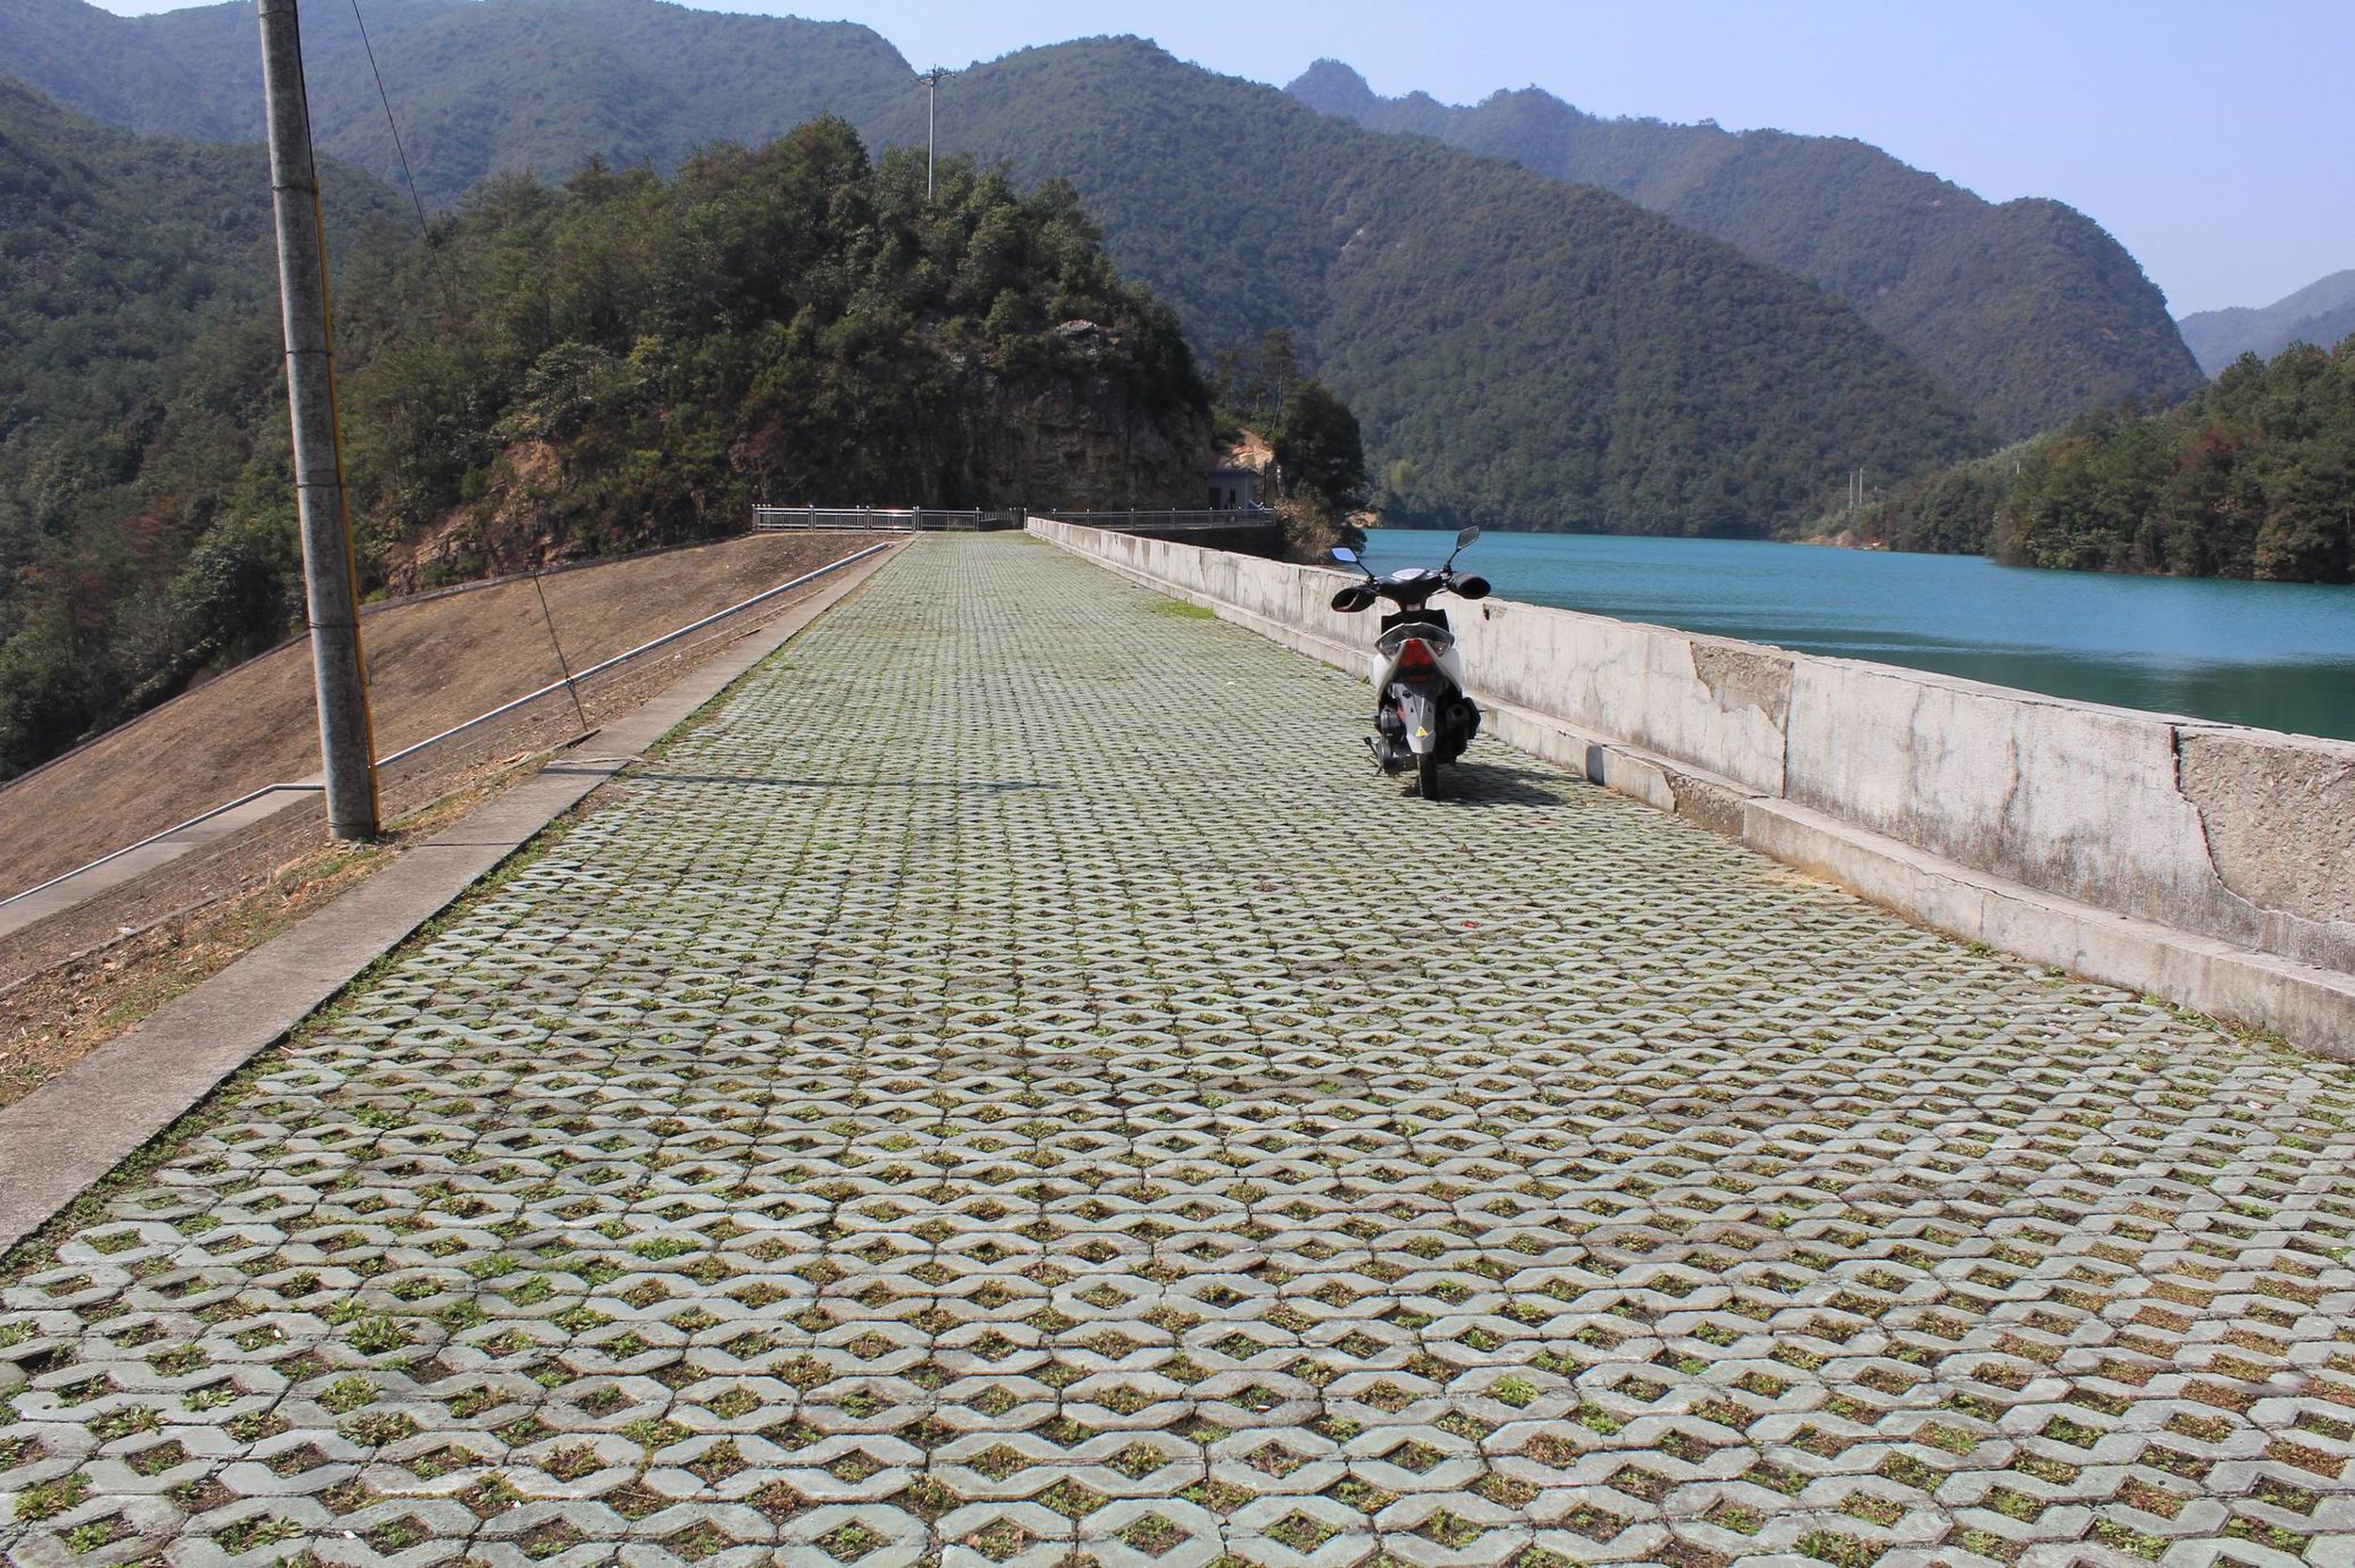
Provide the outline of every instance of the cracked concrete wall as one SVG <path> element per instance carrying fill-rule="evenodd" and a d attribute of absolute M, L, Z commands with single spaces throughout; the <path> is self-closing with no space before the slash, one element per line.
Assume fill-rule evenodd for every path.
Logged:
<path fill-rule="evenodd" d="M 1964 865 L 2101 907 L 2339 971 L 2355 971 L 2355 746 L 2083 703 L 1924 672 L 1811 656 L 1798 663 L 1793 701 L 1787 799 Z"/>
<path fill-rule="evenodd" d="M 2215 728 L 2184 726 L 2177 750 L 2180 788 L 2201 816 L 2217 873 L 2234 892 L 2263 905 L 2301 911 L 2320 919 L 2355 922 L 2355 749 Z"/>
<path fill-rule="evenodd" d="M 2113 909 L 2179 908 L 2205 897 L 2211 884 L 2196 815 L 2175 792 L 2171 725 L 2161 719 L 2133 717 L 1911 671 L 1838 660 L 1811 660 L 1800 672 L 1794 702 L 1792 756 L 1785 798 L 1956 861 Z"/>
<path fill-rule="evenodd" d="M 2201 818 L 2210 863 L 2242 919 L 2255 921 L 2260 933 L 2252 945 L 2325 966 L 2355 972 L 2355 745 L 2211 725 L 2179 725 L 2176 749 L 2178 789 Z"/>
<path fill-rule="evenodd" d="M 1745 704 L 1757 708 L 1778 731 L 1786 728 L 1794 666 L 1791 655 L 1744 645 L 1694 638 L 1688 640 L 1693 668 L 1723 709 L 1730 712 Z"/>
<path fill-rule="evenodd" d="M 1450 608 L 1475 691 L 1729 782 L 1755 797 L 1784 800 L 1954 863 L 2106 910 L 2347 974 L 2355 974 L 2355 745 L 2103 707 L 1909 670 L 1812 655 L 1496 599 Z M 1338 615 L 1326 604 L 1344 574 L 1067 525 L 1032 523 L 1033 531 L 1178 593 L 1242 610 L 1288 643 L 1356 669 L 1348 651 L 1371 648 L 1372 617 Z"/>

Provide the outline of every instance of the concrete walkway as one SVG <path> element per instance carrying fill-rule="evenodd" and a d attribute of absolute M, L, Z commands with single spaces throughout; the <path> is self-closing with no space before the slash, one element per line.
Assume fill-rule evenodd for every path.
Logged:
<path fill-rule="evenodd" d="M 0 1544 L 22 1568 L 124 1562 L 589 1563 L 1397 1563 L 2355 1562 L 2354 1070 L 2255 1047 L 2128 997 L 1930 936 L 1702 832 L 1482 743 L 1456 802 L 1418 802 L 1362 761 L 1363 687 L 1019 538 L 926 539 L 762 669 L 723 714 L 608 789 L 617 797 L 404 950 L 370 989 L 223 1088 L 205 1117 L 1 1296 Z"/>

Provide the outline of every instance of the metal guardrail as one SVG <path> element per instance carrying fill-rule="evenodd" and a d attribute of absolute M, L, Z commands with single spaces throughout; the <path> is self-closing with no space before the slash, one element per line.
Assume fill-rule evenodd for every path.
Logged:
<path fill-rule="evenodd" d="M 808 530 L 847 531 L 979 531 L 1017 528 L 1021 518 L 1016 512 L 975 509 L 784 507 L 759 506 L 754 509 L 755 531 Z"/>
<path fill-rule="evenodd" d="M 1047 520 L 1110 528 L 1201 529 L 1278 525 L 1278 514 L 1271 509 L 1256 508 L 1226 509 L 1204 509 L 1034 511 L 1029 514 Z"/>
<path fill-rule="evenodd" d="M 663 646 L 828 574 L 893 547 L 885 542 L 853 553 L 580 671 L 566 680 L 550 684 L 377 760 L 374 767 L 383 768 L 528 704 L 577 686 L 587 678 Z M 35 886 L 0 898 L 1 908 L 76 878 L 275 792 L 322 792 L 323 784 L 309 783 L 282 783 L 268 784 L 50 879 Z"/>
<path fill-rule="evenodd" d="M 325 788 L 321 783 L 280 783 L 266 785 L 142 839 L 17 893 L 0 898 L 0 908 L 18 901 L 104 866 L 136 851 L 163 841 L 274 793 L 299 792 L 320 793 Z"/>
<path fill-rule="evenodd" d="M 892 547 L 880 542 L 829 563 L 580 671 L 568 679 L 550 684 L 382 758 L 375 765 L 380 768 L 398 763 L 428 748 L 531 703 L 574 687 L 592 676 L 643 655 L 822 575 Z"/>

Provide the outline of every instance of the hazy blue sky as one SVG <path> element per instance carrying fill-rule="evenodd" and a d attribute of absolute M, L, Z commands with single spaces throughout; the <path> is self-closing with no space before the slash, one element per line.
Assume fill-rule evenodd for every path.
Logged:
<path fill-rule="evenodd" d="M 960 65 L 1032 44 L 1109 32 L 1136 32 L 1213 70 L 1281 85 L 1322 55 L 1348 60 L 1386 95 L 1421 89 L 1450 102 L 1473 102 L 1494 89 L 1538 85 L 1590 111 L 1857 137 L 1997 200 L 2035 194 L 2066 200 L 2103 223 L 2134 251 L 2179 314 L 2230 304 L 2262 304 L 2355 261 L 2355 158 L 2348 158 L 2355 0 L 696 0 L 710 8 L 847 18 L 876 27 L 914 63 Z M 168 9 L 185 0 L 102 0 L 116 11 Z"/>

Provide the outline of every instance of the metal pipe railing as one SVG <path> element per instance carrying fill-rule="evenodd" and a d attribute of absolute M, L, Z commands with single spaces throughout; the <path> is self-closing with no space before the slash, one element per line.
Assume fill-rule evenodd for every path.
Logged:
<path fill-rule="evenodd" d="M 16 902 L 109 864 L 121 858 L 237 809 L 266 796 L 282 792 L 321 792 L 325 785 L 315 783 L 284 783 L 268 784 L 236 799 L 18 893 L 0 898 L 0 907 Z"/>
<path fill-rule="evenodd" d="M 885 542 L 862 549 L 587 668 L 566 680 L 548 685 L 377 760 L 374 766 L 381 769 L 613 667 L 658 648 L 836 570 L 893 547 Z M 0 898 L 1 908 L 83 875 L 275 792 L 322 792 L 323 784 L 315 783 L 269 784 L 226 803 L 12 895 Z"/>
<path fill-rule="evenodd" d="M 869 546 L 587 668 L 567 680 L 550 684 L 378 760 L 378 768 L 388 767 L 431 746 L 644 654 L 827 574 L 892 547 L 888 542 Z"/>

